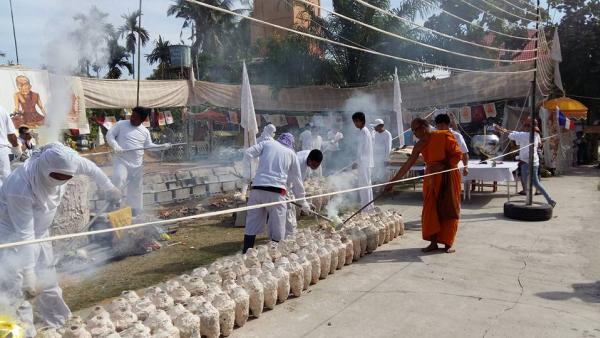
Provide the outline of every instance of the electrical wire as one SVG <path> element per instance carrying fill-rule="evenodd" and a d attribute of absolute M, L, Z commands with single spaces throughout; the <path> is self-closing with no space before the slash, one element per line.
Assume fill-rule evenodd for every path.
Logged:
<path fill-rule="evenodd" d="M 367 7 L 375 10 L 381 13 L 386 15 L 391 16 L 408 24 L 415 26 L 422 30 L 450 39 L 474 46 L 496 51 L 516 53 L 520 53 L 530 50 L 516 49 L 510 49 L 488 46 L 467 40 L 466 40 L 441 32 L 435 30 L 416 23 L 411 20 L 407 18 L 402 17 L 388 10 L 385 10 L 362 0 L 353 0 Z"/>
<path fill-rule="evenodd" d="M 431 45 L 418 41 L 390 32 L 384 30 L 338 13 L 332 10 L 324 8 L 319 5 L 310 2 L 305 0 L 295 0 L 308 5 L 314 7 L 351 22 L 381 33 L 391 36 L 398 39 L 416 44 L 424 47 L 451 54 L 464 57 L 480 60 L 492 62 L 517 63 L 531 61 L 535 58 L 524 60 L 505 60 L 482 57 L 466 54 L 449 50 Z"/>
<path fill-rule="evenodd" d="M 503 36 L 511 38 L 524 40 L 531 41 L 537 39 L 535 38 L 517 36 L 505 33 L 490 29 L 472 22 L 465 19 L 457 15 L 443 9 L 433 3 L 429 0 L 421 0 L 426 3 L 427 3 L 431 6 L 436 8 L 443 13 L 459 20 L 467 24 L 480 29 L 486 32 L 492 33 Z"/>
<path fill-rule="evenodd" d="M 510 71 L 501 71 L 475 70 L 434 64 L 413 60 L 391 55 L 370 49 L 367 49 L 349 45 L 321 37 L 271 23 L 235 12 L 195 0 L 184 0 L 197 5 L 242 18 L 268 26 L 317 40 L 346 48 L 352 49 L 376 55 L 419 66 L 428 67 L 433 69 L 452 70 L 460 72 L 467 72 L 485 74 L 515 74 L 530 73 L 536 70 L 532 68 L 524 70 Z"/>

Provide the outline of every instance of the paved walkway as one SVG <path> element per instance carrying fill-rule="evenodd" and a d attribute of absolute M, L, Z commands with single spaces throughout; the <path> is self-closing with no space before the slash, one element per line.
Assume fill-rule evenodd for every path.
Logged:
<path fill-rule="evenodd" d="M 385 202 L 381 207 L 402 210 L 407 220 L 407 233 L 403 238 L 381 247 L 374 253 L 319 282 L 300 298 L 290 300 L 234 331 L 232 337 L 467 337 L 600 337 L 600 193 L 597 189 L 599 171 L 595 169 L 581 169 L 571 175 L 542 181 L 558 203 L 553 220 L 540 223 L 524 223 L 503 218 L 502 209 L 506 194 L 474 194 L 472 200 L 463 206 L 463 214 L 456 243 L 457 254 L 423 254 L 419 249 L 428 243 L 421 240 L 419 220 L 419 192 L 405 192 Z"/>

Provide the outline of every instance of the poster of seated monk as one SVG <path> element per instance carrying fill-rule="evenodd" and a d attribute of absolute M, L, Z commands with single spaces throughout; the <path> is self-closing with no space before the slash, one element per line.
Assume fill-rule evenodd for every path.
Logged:
<path fill-rule="evenodd" d="M 16 86 L 18 91 L 14 95 L 14 107 L 12 117 L 13 122 L 15 126 L 27 125 L 31 128 L 36 128 L 42 125 L 46 114 L 45 109 L 39 94 L 33 91 L 29 78 L 23 75 L 18 75 L 15 79 Z"/>

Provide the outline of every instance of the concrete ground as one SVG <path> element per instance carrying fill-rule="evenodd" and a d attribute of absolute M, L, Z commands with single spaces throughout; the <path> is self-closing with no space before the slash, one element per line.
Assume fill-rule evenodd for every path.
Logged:
<path fill-rule="evenodd" d="M 234 331 L 231 337 L 517 337 L 600 337 L 600 198 L 598 170 L 584 167 L 566 176 L 542 180 L 558 203 L 553 220 L 545 222 L 529 223 L 503 218 L 502 209 L 506 196 L 503 192 L 474 194 L 471 201 L 464 204 L 456 244 L 457 252 L 453 254 L 424 254 L 419 250 L 428 243 L 421 240 L 419 215 L 420 205 L 418 192 L 402 192 L 379 206 L 401 210 L 407 222 L 407 234 L 321 281 L 300 298 L 290 300 Z"/>

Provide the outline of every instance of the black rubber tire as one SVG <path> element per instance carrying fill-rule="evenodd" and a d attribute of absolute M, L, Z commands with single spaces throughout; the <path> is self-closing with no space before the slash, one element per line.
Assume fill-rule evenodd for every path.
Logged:
<path fill-rule="evenodd" d="M 550 204 L 535 202 L 531 205 L 526 205 L 524 201 L 513 201 L 511 202 L 506 202 L 504 205 L 504 215 L 509 218 L 518 220 L 529 221 L 546 221 L 551 219 L 553 214 L 553 208 Z"/>

